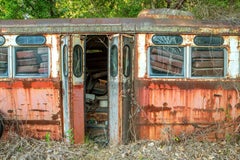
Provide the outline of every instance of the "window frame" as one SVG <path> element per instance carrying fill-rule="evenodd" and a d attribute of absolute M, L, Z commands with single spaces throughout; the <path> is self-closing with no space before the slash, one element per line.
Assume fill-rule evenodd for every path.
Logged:
<path fill-rule="evenodd" d="M 227 49 L 224 45 L 225 40 L 223 36 L 219 35 L 195 35 L 193 39 L 193 45 L 190 46 L 190 53 L 189 57 L 190 59 L 189 74 L 190 78 L 203 78 L 207 79 L 216 78 L 225 78 L 227 74 L 228 57 L 228 53 Z M 223 59 L 223 75 L 221 76 L 192 76 L 192 67 L 193 69 L 192 62 L 192 52 L 193 48 L 213 48 L 211 49 L 222 48 L 223 50 Z M 208 38 L 206 37 L 212 38 L 210 37 L 216 38 L 220 38 L 218 39 L 222 42 L 221 43 L 217 43 L 209 44 L 206 43 L 206 45 L 202 44 L 196 43 L 196 38 Z"/>
<path fill-rule="evenodd" d="M 129 45 L 127 44 L 123 46 L 123 63 L 122 61 L 123 67 L 122 66 L 123 70 L 123 74 L 125 77 L 129 77 L 131 74 L 131 69 L 132 61 L 131 59 L 132 51 Z M 126 67 L 126 62 L 128 62 L 128 64 Z M 128 73 L 125 73 L 125 69 L 127 72 Z M 127 51 L 124 49 L 127 48 Z"/>
<path fill-rule="evenodd" d="M 210 79 L 221 78 L 225 78 L 227 74 L 227 66 L 228 56 L 227 49 L 223 46 L 198 46 L 194 45 L 196 46 L 190 46 L 190 53 L 189 57 L 190 59 L 189 74 L 190 78 L 195 79 L 197 78 L 200 79 L 198 78 L 203 79 Z M 221 76 L 193 76 L 192 73 L 192 61 L 193 63 L 192 58 L 192 49 L 195 48 L 222 48 L 223 50 L 223 75 Z"/>
<path fill-rule="evenodd" d="M 48 46 L 42 45 L 29 45 L 31 46 L 27 45 L 21 45 L 16 46 L 13 46 L 12 52 L 13 56 L 12 62 L 13 78 L 48 78 L 50 74 L 50 48 Z M 18 48 L 37 48 L 35 49 L 40 48 L 47 48 L 48 52 L 48 72 L 46 74 L 42 74 L 38 73 L 34 74 L 30 73 L 31 74 L 26 73 L 20 74 L 22 73 L 18 74 L 17 71 L 17 62 L 16 49 Z"/>
<path fill-rule="evenodd" d="M 197 46 L 204 46 L 208 47 L 206 46 L 210 47 L 214 47 L 221 46 L 224 44 L 224 38 L 222 36 L 216 35 L 196 35 L 193 40 L 193 43 Z M 200 44 L 198 43 L 200 42 L 197 43 L 196 39 L 199 38 L 209 38 L 207 37 L 211 38 L 216 39 L 214 38 L 219 38 L 218 40 L 222 41 L 220 42 L 222 43 L 212 43 L 215 41 L 211 42 L 212 41 L 210 38 L 209 42 L 204 45 L 204 43 Z M 199 41 L 201 42 L 202 42 L 204 41 Z"/>
<path fill-rule="evenodd" d="M 154 34 L 151 39 L 152 43 L 155 45 L 181 45 L 183 42 L 183 37 L 180 35 L 170 35 Z M 175 40 L 179 40 L 179 39 L 181 40 L 173 44 L 172 43 L 168 43 L 168 41 L 164 42 L 165 43 L 161 42 L 157 42 L 155 39 L 154 41 L 155 36 L 156 38 L 160 37 L 158 38 L 164 38 L 164 36 L 166 41 L 166 39 L 171 41 L 174 40 L 175 37 Z"/>
<path fill-rule="evenodd" d="M 20 46 L 24 46 L 37 45 L 44 45 L 46 42 L 46 37 L 42 35 L 18 35 L 15 40 L 16 44 Z M 43 39 L 43 42 L 41 43 L 31 42 L 33 43 L 19 43 L 18 40 L 20 38 L 30 38 L 28 39 L 32 38 L 36 37 L 34 38 L 38 37 Z"/>
<path fill-rule="evenodd" d="M 152 45 L 148 47 L 147 52 L 147 68 L 148 76 L 151 78 L 175 78 L 173 79 L 181 78 L 185 78 L 187 74 L 186 67 L 187 54 L 187 50 L 185 46 L 181 45 Z M 151 62 L 150 58 L 151 59 L 150 55 L 151 53 L 150 54 L 151 47 L 165 47 L 163 46 L 168 47 L 175 47 L 182 48 L 183 50 L 183 65 L 182 69 L 183 75 L 178 75 L 180 76 L 176 75 L 153 75 L 151 69 Z"/>
<path fill-rule="evenodd" d="M 78 44 L 74 46 L 73 49 L 73 67 L 72 65 L 73 69 L 73 75 L 78 78 L 82 76 L 83 72 L 83 51 L 82 47 Z M 79 67 L 81 68 L 79 68 L 80 72 L 79 74 L 76 74 L 75 69 L 76 71 L 75 67 L 75 63 L 74 58 L 75 60 L 75 54 L 78 54 L 79 60 L 80 58 L 79 62 L 77 60 L 76 65 L 79 63 Z M 79 52 L 74 52 L 77 50 L 79 50 Z"/>
<path fill-rule="evenodd" d="M 110 61 L 110 76 L 112 77 L 116 77 L 118 74 L 118 53 L 119 55 L 118 50 L 118 46 L 114 44 L 111 46 L 110 53 L 110 59 L 109 57 Z M 115 56 L 116 60 L 116 64 L 114 65 L 116 65 L 116 69 L 113 68 L 112 57 Z M 113 52 L 113 49 L 117 51 L 115 52 Z"/>

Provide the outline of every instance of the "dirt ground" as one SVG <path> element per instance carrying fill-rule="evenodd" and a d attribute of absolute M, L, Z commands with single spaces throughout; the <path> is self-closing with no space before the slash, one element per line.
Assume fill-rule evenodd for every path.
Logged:
<path fill-rule="evenodd" d="M 58 142 L 46 140 L 38 140 L 30 138 L 24 138 L 19 136 L 15 134 L 11 136 L 11 139 L 0 142 L 0 159 L 7 160 L 76 160 L 82 159 L 87 160 L 114 160 L 119 159 L 134 160 L 235 160 L 240 159 L 240 140 L 232 137 L 229 137 L 224 140 L 217 142 L 197 141 L 193 139 L 187 139 L 183 141 L 179 140 L 174 140 L 162 142 L 160 141 L 139 141 L 130 143 L 127 145 L 119 145 L 115 146 L 109 145 L 104 147 L 90 141 L 84 144 L 80 145 L 74 145 L 63 142 Z"/>

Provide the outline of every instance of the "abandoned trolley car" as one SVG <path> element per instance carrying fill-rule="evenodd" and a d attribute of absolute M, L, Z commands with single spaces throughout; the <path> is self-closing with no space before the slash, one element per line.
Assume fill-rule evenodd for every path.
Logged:
<path fill-rule="evenodd" d="M 89 138 L 106 143 L 127 143 L 131 137 L 139 139 L 166 139 L 169 135 L 190 134 L 200 127 L 206 127 L 215 124 L 237 119 L 240 113 L 239 90 L 240 61 L 239 54 L 240 26 L 229 22 L 214 22 L 197 20 L 191 13 L 175 10 L 158 9 L 142 11 L 137 18 L 63 19 L 15 20 L 0 20 L 0 27 L 0 111 L 2 116 L 1 129 L 2 138 L 7 138 L 10 130 L 18 131 L 19 134 L 26 135 L 41 139 L 48 135 L 55 140 L 64 139 L 78 143 L 83 143 L 85 138 Z M 218 130 L 212 138 L 221 138 L 225 134 L 235 130 L 230 128 L 223 130 Z"/>

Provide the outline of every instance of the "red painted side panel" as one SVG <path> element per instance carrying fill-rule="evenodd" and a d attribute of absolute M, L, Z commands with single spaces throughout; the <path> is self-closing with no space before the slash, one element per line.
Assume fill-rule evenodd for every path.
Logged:
<path fill-rule="evenodd" d="M 60 81 L 56 81 L 56 82 L 48 80 L 42 81 L 30 81 L 16 81 L 0 82 L 0 93 L 1 97 L 0 102 L 0 112 L 3 114 L 7 124 L 6 131 L 11 129 L 15 127 L 20 128 L 20 134 L 32 136 L 36 138 L 45 138 L 46 134 L 50 134 L 51 139 L 62 139 L 62 126 L 61 119 L 62 115 L 60 105 L 61 107 L 60 86 Z"/>
<path fill-rule="evenodd" d="M 84 99 L 83 101 L 84 95 L 84 90 L 83 85 L 74 85 L 72 95 L 73 93 L 72 102 L 73 100 L 72 104 L 73 104 L 72 108 L 73 126 L 74 142 L 77 143 L 83 143 L 84 141 L 84 132 L 85 134 L 84 127 Z"/>
<path fill-rule="evenodd" d="M 229 119 L 233 119 L 239 117 L 239 111 L 238 107 L 239 103 L 237 92 L 232 85 L 240 82 L 235 81 L 231 82 L 209 81 L 204 82 L 193 81 L 183 82 L 177 80 L 173 81 L 166 81 L 161 80 L 157 81 L 140 81 L 136 82 L 136 96 L 140 106 L 142 107 L 138 119 L 138 133 L 140 139 L 162 139 L 167 137 L 170 133 L 179 134 L 186 132 L 187 133 L 191 132 L 199 125 L 209 125 Z"/>

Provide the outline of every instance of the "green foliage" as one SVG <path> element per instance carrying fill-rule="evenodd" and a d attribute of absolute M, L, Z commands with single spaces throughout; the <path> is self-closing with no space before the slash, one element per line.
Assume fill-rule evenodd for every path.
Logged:
<path fill-rule="evenodd" d="M 66 137 L 70 142 L 70 144 L 74 144 L 74 138 L 73 129 L 69 129 L 66 133 Z"/>
<path fill-rule="evenodd" d="M 188 10 L 195 14 L 196 16 L 197 17 L 201 19 L 220 19 L 224 20 L 226 19 L 230 19 L 230 17 L 238 17 L 239 19 L 240 5 L 240 1 L 236 0 L 230 0 L 232 1 L 227 0 L 223 0 L 219 1 L 220 0 L 211 0 L 207 1 L 201 0 L 193 0 L 192 2 L 191 0 L 191 5 L 188 6 Z"/>
<path fill-rule="evenodd" d="M 56 7 L 55 8 L 56 2 L 56 0 L 40 0 L 42 1 L 36 0 L 30 0 L 32 1 L 26 0 L 10 0 L 12 1 L 6 0 L 0 0 L 0 18 L 3 19 L 13 19 L 40 18 L 52 18 L 59 17 L 58 11 Z"/>
<path fill-rule="evenodd" d="M 209 1 L 203 0 L 99 0 L 97 1 L 91 0 L 29 0 L 0 0 L 0 19 L 13 19 L 36 18 L 88 18 L 93 17 L 97 18 L 104 17 L 108 18 L 115 17 L 136 17 L 142 9 L 166 8 L 179 9 L 190 11 L 194 13 L 198 18 L 203 19 L 211 19 L 235 17 L 239 18 L 240 8 L 240 0 L 207 0 Z"/>
<path fill-rule="evenodd" d="M 49 132 L 47 132 L 45 136 L 45 141 L 49 144 L 51 140 L 51 136 Z"/>

